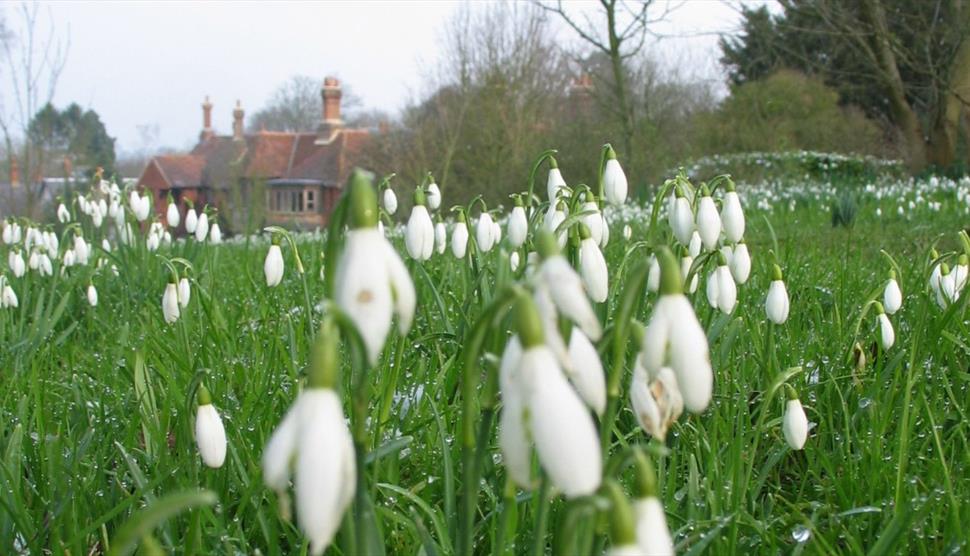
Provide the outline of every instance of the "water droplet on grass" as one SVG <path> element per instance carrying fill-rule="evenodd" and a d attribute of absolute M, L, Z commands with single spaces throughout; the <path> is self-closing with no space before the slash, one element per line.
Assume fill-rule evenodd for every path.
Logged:
<path fill-rule="evenodd" d="M 802 525 L 798 525 L 793 529 L 791 533 L 793 540 L 799 543 L 805 543 L 810 539 L 811 535 L 811 531 L 806 527 Z"/>

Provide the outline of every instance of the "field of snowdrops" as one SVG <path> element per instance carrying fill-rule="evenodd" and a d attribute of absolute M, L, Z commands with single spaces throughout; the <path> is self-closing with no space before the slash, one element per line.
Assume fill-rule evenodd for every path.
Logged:
<path fill-rule="evenodd" d="M 148 197 L 99 180 L 58 207 L 55 224 L 5 219 L 0 246 L 0 553 L 7 554 L 507 554 L 959 554 L 968 551 L 970 327 L 965 317 L 970 181 L 881 175 L 846 177 L 836 171 L 856 161 L 831 156 L 824 164 L 830 178 L 797 174 L 745 183 L 713 174 L 701 182 L 692 169 L 629 196 L 627 178 L 609 148 L 604 148 L 601 184 L 571 184 L 568 162 L 544 154 L 505 209 L 476 200 L 458 209 L 430 176 L 418 185 L 353 173 L 327 230 L 294 234 L 274 227 L 252 237 L 223 237 L 216 215 L 198 206 L 187 214 L 150 205 Z M 397 197 L 414 196 L 414 209 L 397 210 Z M 178 225 L 192 233 L 174 239 Z"/>

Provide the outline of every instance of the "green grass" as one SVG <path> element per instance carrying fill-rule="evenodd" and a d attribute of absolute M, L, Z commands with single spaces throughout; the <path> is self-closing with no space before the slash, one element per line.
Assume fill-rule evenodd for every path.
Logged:
<path fill-rule="evenodd" d="M 964 218 L 957 207 L 912 220 L 897 216 L 892 201 L 884 201 L 884 217 L 873 216 L 874 202 L 862 205 L 854 229 L 833 228 L 822 201 L 800 204 L 794 212 L 748 210 L 748 241 L 754 262 L 750 281 L 739 289 L 739 306 L 729 318 L 708 308 L 701 283 L 693 303 L 710 337 L 716 398 L 706 413 L 681 417 L 662 449 L 639 429 L 626 396 L 634 347 L 629 348 L 610 454 L 648 443 L 659 471 L 661 496 L 679 553 L 936 554 L 966 552 L 970 497 L 970 446 L 967 441 L 970 332 L 962 304 L 943 312 L 926 293 L 929 246 L 942 237 L 941 248 L 953 250 Z M 103 269 L 92 278 L 100 293 L 99 307 L 89 307 L 83 296 L 88 274 L 73 271 L 64 277 L 13 279 L 21 307 L 0 311 L 0 552 L 98 554 L 140 522 L 168 554 L 297 554 L 307 549 L 295 523 L 281 520 L 275 495 L 262 484 L 260 458 L 267 439 L 295 397 L 320 313 L 306 314 L 303 285 L 295 271 L 291 249 L 283 247 L 288 269 L 280 288 L 266 289 L 261 272 L 266 246 L 188 244 L 165 253 L 193 263 L 193 299 L 180 322 L 166 326 L 159 305 L 167 274 L 159 259 L 142 248 L 120 248 L 110 255 L 120 274 Z M 409 262 L 420 299 L 415 324 L 406 339 L 392 332 L 379 365 L 369 373 L 367 488 L 387 554 L 455 553 L 463 491 L 460 375 L 469 334 L 486 304 L 509 279 L 497 248 L 469 268 L 446 253 L 422 265 Z M 560 553 L 563 546 L 607 547 L 609 514 L 592 512 L 588 504 L 554 498 L 546 510 L 536 493 L 507 493 L 492 422 L 472 532 L 476 554 Z M 900 263 L 904 306 L 893 318 L 897 343 L 856 376 L 848 360 L 853 343 L 874 344 L 874 316 L 870 311 L 857 338 L 853 335 L 863 304 L 880 292 L 889 267 L 881 248 Z M 204 469 L 193 442 L 194 387 L 204 379 L 225 422 L 230 451 L 221 470 Z M 813 427 L 804 451 L 792 452 L 779 430 L 784 396 L 768 395 L 780 374 L 796 366 L 788 381 L 798 391 Z M 616 223 L 606 253 L 611 268 L 611 297 L 599 310 L 609 326 L 629 276 L 647 257 L 645 249 L 628 250 Z M 791 317 L 783 326 L 769 327 L 762 308 L 770 277 L 769 249 L 776 249 L 791 298 Z M 323 299 L 318 263 L 323 241 L 300 242 L 312 304 Z M 352 542 L 353 509 L 328 554 L 347 554 Z M 496 330 L 485 336 L 486 351 L 499 356 L 506 335 Z M 185 499 L 184 490 L 211 490 L 217 501 Z M 539 511 L 547 512 L 546 537 L 535 539 Z M 643 323 L 649 318 L 652 294 L 634 315 Z M 634 240 L 642 237 L 648 222 L 634 221 Z M 349 384 L 344 384 L 345 413 L 351 415 Z M 140 521 L 182 506 L 171 517 Z M 629 469 L 618 476 L 627 487 L 633 479 Z M 486 370 L 495 367 L 494 357 L 478 361 Z"/>

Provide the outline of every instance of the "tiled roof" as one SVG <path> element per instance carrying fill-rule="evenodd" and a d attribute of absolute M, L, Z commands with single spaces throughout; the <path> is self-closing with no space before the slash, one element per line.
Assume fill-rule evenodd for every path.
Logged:
<path fill-rule="evenodd" d="M 230 136 L 210 136 L 202 138 L 189 155 L 171 155 L 154 157 L 172 187 L 206 186 L 221 188 L 228 186 L 231 180 L 241 177 L 256 179 L 307 179 L 318 180 L 329 186 L 341 185 L 370 137 L 369 131 L 361 129 L 342 129 L 329 144 L 316 144 L 317 133 L 259 132 L 245 135 L 241 142 Z"/>
<path fill-rule="evenodd" d="M 205 158 L 195 155 L 163 155 L 154 157 L 155 162 L 159 167 L 170 186 L 174 188 L 195 187 L 201 185 L 203 169 L 205 165 Z"/>

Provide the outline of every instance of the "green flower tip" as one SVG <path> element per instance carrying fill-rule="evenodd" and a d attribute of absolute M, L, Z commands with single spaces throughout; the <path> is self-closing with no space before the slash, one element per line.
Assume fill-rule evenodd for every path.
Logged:
<path fill-rule="evenodd" d="M 799 398 L 795 389 L 789 384 L 785 384 L 785 391 L 787 400 L 798 400 Z"/>
<path fill-rule="evenodd" d="M 210 393 L 204 384 L 199 384 L 197 392 L 197 402 L 199 406 L 209 405 L 212 403 L 212 399 Z"/>
<path fill-rule="evenodd" d="M 552 232 L 545 229 L 542 229 L 537 232 L 536 242 L 537 252 L 543 261 L 559 254 L 559 248 L 558 243 Z"/>
<path fill-rule="evenodd" d="M 890 269 L 889 274 L 889 278 L 895 280 L 897 277 L 896 273 L 894 269 Z"/>
<path fill-rule="evenodd" d="M 591 238 L 591 233 L 589 227 L 584 223 L 580 222 L 578 227 L 580 240 L 585 240 Z"/>
<path fill-rule="evenodd" d="M 514 307 L 514 314 L 516 330 L 524 350 L 540 345 L 544 343 L 544 337 L 541 319 L 533 301 L 528 295 L 519 295 Z"/>
<path fill-rule="evenodd" d="M 875 301 L 874 304 L 875 310 L 876 308 L 877 315 L 880 315 L 885 313 L 884 307 L 882 303 L 878 301 Z"/>
<path fill-rule="evenodd" d="M 558 204 L 557 202 L 556 210 L 566 213 L 568 209 L 568 207 L 566 203 L 563 199 L 559 199 Z"/>
<path fill-rule="evenodd" d="M 612 510 L 610 517 L 611 536 L 612 545 L 617 546 L 634 545 L 636 542 L 634 514 L 630 502 L 616 481 L 611 479 L 604 484 L 605 493 L 611 502 Z"/>
<path fill-rule="evenodd" d="M 521 195 L 515 194 L 517 195 L 513 195 L 513 202 L 514 206 L 519 207 L 523 207 L 524 203 Z"/>
<path fill-rule="evenodd" d="M 710 196 L 710 192 L 708 188 L 706 183 L 702 183 L 700 186 L 700 193 L 701 197 L 708 197 Z"/>
<path fill-rule="evenodd" d="M 338 329 L 331 319 L 326 319 L 322 325 L 319 333 L 312 347 L 310 365 L 308 373 L 308 387 L 313 388 L 325 388 L 334 389 L 337 381 L 339 342 L 340 337 Z"/>
<path fill-rule="evenodd" d="M 271 241 L 272 245 L 280 245 L 281 241 L 280 236 L 280 234 L 273 234 L 272 239 Z"/>
<path fill-rule="evenodd" d="M 725 188 L 726 192 L 735 192 L 736 188 L 734 182 L 730 179 L 726 179 L 725 182 Z"/>
<path fill-rule="evenodd" d="M 931 248 L 930 255 L 931 259 L 935 260 L 935 259 L 939 258 L 939 253 L 935 248 Z"/>
<path fill-rule="evenodd" d="M 970 258 L 968 258 L 967 254 L 961 254 L 958 259 L 958 264 L 962 266 L 967 266 L 970 262 Z"/>
<path fill-rule="evenodd" d="M 550 168 L 551 169 L 557 169 L 558 167 L 558 163 L 555 157 L 551 156 L 548 157 Z"/>
<path fill-rule="evenodd" d="M 642 450 L 636 450 L 636 470 L 635 495 L 640 499 L 657 496 L 656 473 L 654 468 L 649 458 L 644 454 Z"/>
<path fill-rule="evenodd" d="M 718 266 L 727 266 L 728 262 L 726 257 L 723 252 L 719 251 L 718 250 L 717 256 L 718 254 Z"/>
<path fill-rule="evenodd" d="M 350 209 L 349 220 L 350 229 L 374 228 L 377 224 L 377 200 L 370 173 L 357 169 L 352 172 L 348 181 Z"/>
<path fill-rule="evenodd" d="M 419 206 L 424 206 L 425 204 L 426 197 L 424 189 L 425 188 L 419 187 L 415 189 L 413 199 L 416 206 L 421 205 Z"/>
<path fill-rule="evenodd" d="M 465 211 L 463 210 L 459 210 L 456 219 L 456 221 L 462 223 L 466 223 L 466 218 Z"/>
<path fill-rule="evenodd" d="M 610 143 L 605 145 L 606 150 L 606 154 L 607 160 L 615 160 L 617 157 L 615 151 Z"/>
<path fill-rule="evenodd" d="M 946 263 L 942 263 L 940 266 L 940 270 L 941 276 L 945 276 L 949 275 L 950 271 L 949 267 Z"/>
<path fill-rule="evenodd" d="M 783 280 L 783 276 L 782 271 L 779 265 L 775 264 L 774 263 L 772 271 L 772 277 L 773 281 L 778 281 Z"/>
<path fill-rule="evenodd" d="M 680 266 L 678 262 L 669 248 L 664 245 L 657 254 L 657 258 L 661 269 L 660 288 L 661 295 L 678 295 L 683 293 L 683 279 L 681 275 Z"/>

